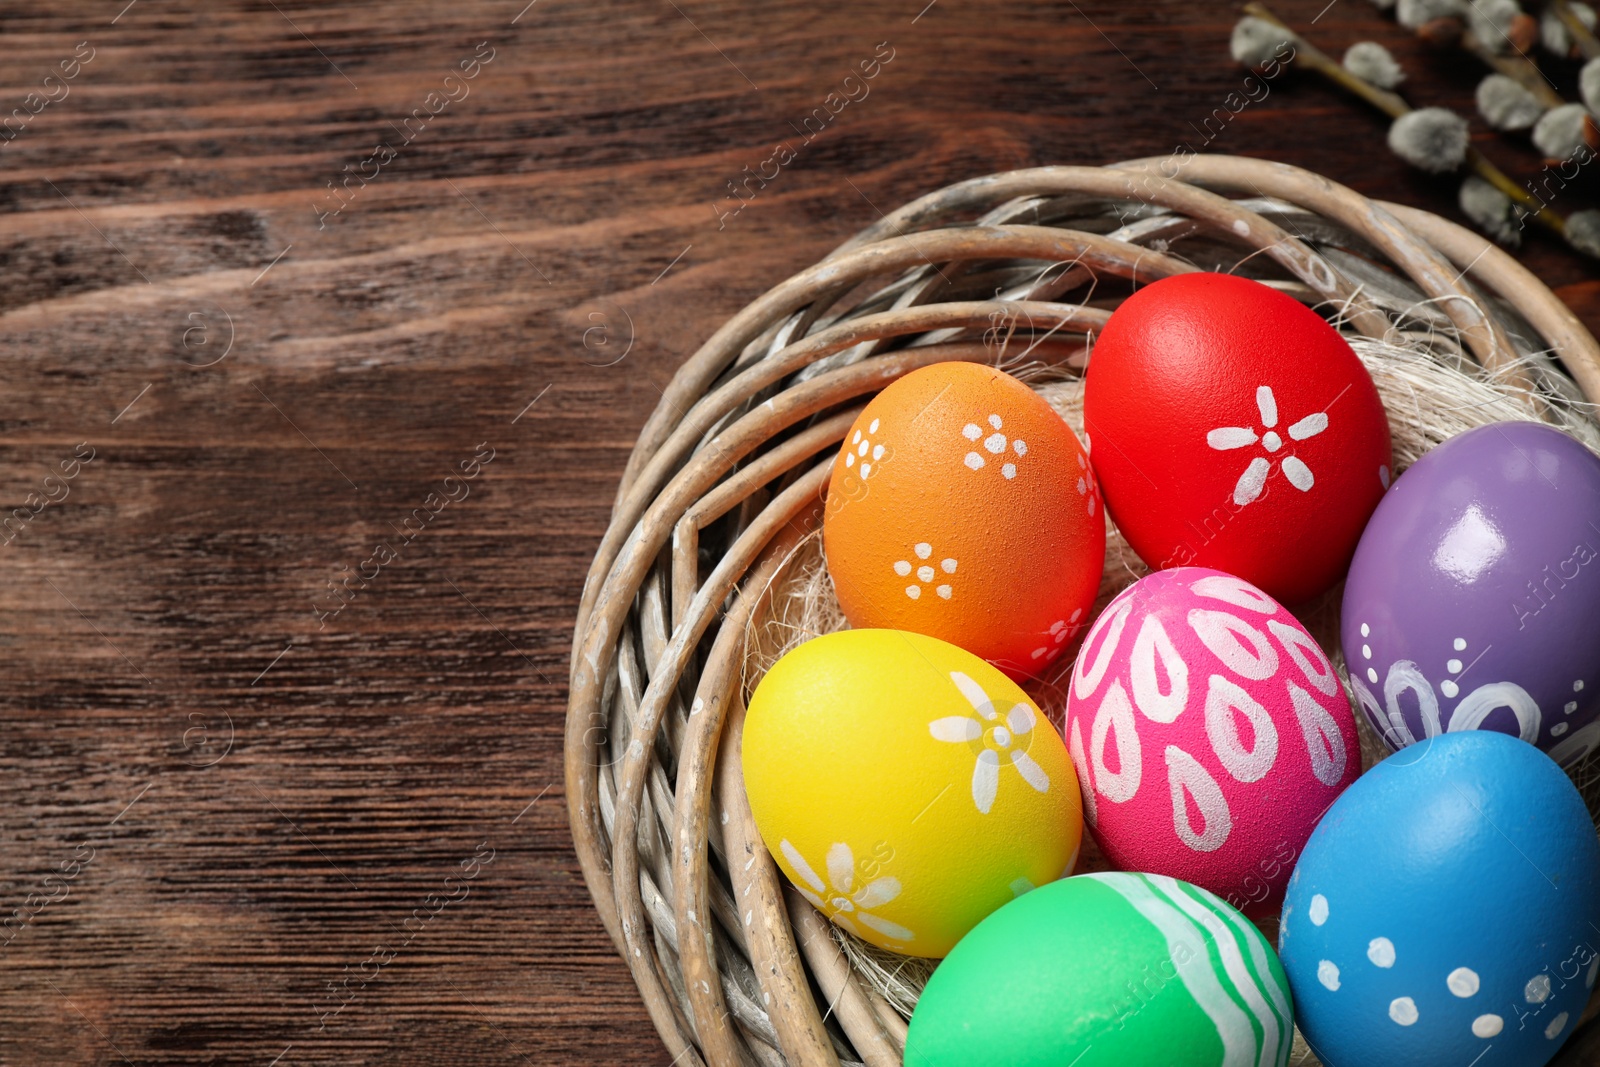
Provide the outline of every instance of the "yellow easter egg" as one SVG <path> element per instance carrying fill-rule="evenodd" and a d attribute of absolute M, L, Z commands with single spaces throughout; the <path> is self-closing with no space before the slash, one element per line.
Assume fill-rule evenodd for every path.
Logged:
<path fill-rule="evenodd" d="M 1079 848 L 1082 823 L 1078 780 L 1060 735 L 1019 686 L 985 660 L 942 640 L 906 631 L 864 628 L 823 635 L 788 652 L 764 676 L 750 699 L 743 742 L 744 780 L 752 812 L 766 846 L 794 886 L 833 923 L 883 948 L 918 956 L 942 957 L 982 918 L 1029 890 L 1070 873 Z"/>

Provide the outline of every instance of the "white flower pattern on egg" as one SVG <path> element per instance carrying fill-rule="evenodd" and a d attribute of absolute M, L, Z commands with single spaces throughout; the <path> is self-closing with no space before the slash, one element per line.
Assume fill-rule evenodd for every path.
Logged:
<path fill-rule="evenodd" d="M 974 471 L 982 470 L 992 459 L 999 459 L 1002 476 L 1008 480 L 1015 479 L 1017 472 L 1016 462 L 1027 454 L 1027 443 L 1021 439 L 1010 440 L 1002 431 L 1003 421 L 999 414 L 990 414 L 986 419 L 990 433 L 977 423 L 967 423 L 962 432 L 966 440 L 972 443 L 973 449 L 967 452 L 963 461 L 965 466 Z M 1006 456 L 1008 447 L 1012 455 Z"/>
<path fill-rule="evenodd" d="M 1075 609 L 1068 619 L 1058 620 L 1052 624 L 1047 632 L 1048 642 L 1037 647 L 1031 653 L 1031 658 L 1036 661 L 1044 659 L 1053 661 L 1060 653 L 1066 643 L 1082 629 L 1082 625 L 1079 621 L 1083 613 L 1083 609 Z"/>
<path fill-rule="evenodd" d="M 900 896 L 901 885 L 897 879 L 886 876 L 875 879 L 855 890 L 855 861 L 849 844 L 840 842 L 831 845 L 826 858 L 827 884 L 792 843 L 785 839 L 780 842 L 780 850 L 804 884 L 795 886 L 804 898 L 837 925 L 859 937 L 858 923 L 894 941 L 909 943 L 917 936 L 909 929 L 870 913 L 870 909 L 879 908 Z"/>
<path fill-rule="evenodd" d="M 1260 385 L 1255 394 L 1263 429 L 1260 435 L 1251 427 L 1218 427 L 1208 432 L 1206 442 L 1213 450 L 1228 451 L 1253 446 L 1259 443 L 1268 455 L 1253 458 L 1239 477 L 1233 493 L 1233 502 L 1242 507 L 1260 498 L 1272 468 L 1271 456 L 1283 447 L 1284 441 L 1275 428 L 1278 423 L 1277 402 L 1270 386 Z M 1326 412 L 1313 412 L 1290 425 L 1286 432 L 1291 440 L 1300 441 L 1316 436 L 1328 428 L 1329 422 Z M 1307 492 L 1314 486 L 1314 477 L 1308 466 L 1295 455 L 1283 457 L 1280 467 L 1287 480 L 1300 491 Z"/>
<path fill-rule="evenodd" d="M 903 591 L 910 600 L 919 600 L 925 587 L 930 587 L 940 599 L 950 600 L 954 591 L 950 578 L 958 569 L 958 560 L 953 557 L 945 557 L 940 560 L 936 570 L 931 558 L 934 553 L 930 542 L 920 542 L 912 546 L 912 554 L 916 560 L 903 559 L 894 562 L 893 567 L 895 574 L 902 578 L 910 578 L 915 574 L 914 583 L 907 585 Z"/>
<path fill-rule="evenodd" d="M 880 428 L 881 420 L 875 417 L 864 432 L 857 428 L 845 453 L 845 465 L 847 469 L 856 467 L 859 459 L 858 476 L 863 480 L 869 478 L 879 461 L 885 456 L 885 446 L 874 442 L 872 438 Z"/>
<path fill-rule="evenodd" d="M 951 672 L 950 679 L 973 709 L 974 714 L 943 717 L 929 723 L 929 732 L 935 739 L 946 742 L 970 744 L 981 740 L 983 746 L 977 754 L 971 781 L 971 792 L 975 806 L 982 815 L 990 812 L 997 796 L 1002 765 L 1001 756 L 1006 755 L 1026 783 L 1041 794 L 1048 791 L 1051 783 L 1047 774 L 1025 750 L 1027 745 L 1018 743 L 1036 726 L 1036 712 L 1026 703 L 1016 703 L 1002 720 L 992 700 L 978 683 L 962 672 Z"/>
<path fill-rule="evenodd" d="M 1085 451 L 1078 451 L 1075 456 L 1080 469 L 1080 474 L 1076 483 L 1076 488 L 1079 495 L 1085 497 L 1087 515 L 1094 516 L 1096 508 L 1095 500 L 1096 492 L 1096 486 L 1093 473 Z M 1084 440 L 1087 447 L 1087 433 Z"/>

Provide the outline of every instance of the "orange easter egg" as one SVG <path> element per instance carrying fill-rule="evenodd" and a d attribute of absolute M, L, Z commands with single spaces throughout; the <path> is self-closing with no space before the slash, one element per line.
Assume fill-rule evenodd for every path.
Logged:
<path fill-rule="evenodd" d="M 939 638 L 977 654 L 1016 678 L 1044 673 L 1086 624 L 1102 573 L 1106 536 L 1103 510 L 1086 451 L 1061 417 L 1026 385 L 994 367 L 951 361 L 919 369 L 892 383 L 868 404 L 846 435 L 829 484 L 823 535 L 827 562 L 843 612 L 854 626 L 908 630 Z"/>

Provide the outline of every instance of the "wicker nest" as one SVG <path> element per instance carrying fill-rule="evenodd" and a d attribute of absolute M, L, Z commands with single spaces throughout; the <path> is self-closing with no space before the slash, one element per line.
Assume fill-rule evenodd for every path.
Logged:
<path fill-rule="evenodd" d="M 1370 368 L 1391 416 L 1397 471 L 1452 433 L 1495 419 L 1544 419 L 1600 445 L 1589 400 L 1600 400 L 1600 346 L 1552 292 L 1509 256 L 1474 233 L 1420 210 L 1373 201 L 1305 170 L 1234 156 L 1192 156 L 1100 167 L 1049 167 L 998 174 L 950 186 L 897 210 L 737 313 L 680 368 L 639 436 L 582 595 L 574 642 L 564 757 L 568 805 L 577 854 L 600 917 L 627 963 L 675 1065 L 901 1065 L 908 1016 L 931 965 L 874 949 L 835 929 L 787 886 L 757 834 L 743 790 L 740 755 L 745 696 L 777 655 L 799 641 L 842 625 L 817 539 L 836 446 L 870 396 L 908 371 L 947 359 L 994 363 L 1031 382 L 1080 432 L 1081 374 L 1094 335 L 1135 284 L 1201 268 L 1255 276 L 1319 310 L 1342 330 Z M 1101 604 L 1145 569 L 1111 529 Z M 1337 600 L 1331 595 L 1301 614 L 1332 653 Z M 1060 688 L 1045 678 L 1029 688 L 1060 728 Z"/>

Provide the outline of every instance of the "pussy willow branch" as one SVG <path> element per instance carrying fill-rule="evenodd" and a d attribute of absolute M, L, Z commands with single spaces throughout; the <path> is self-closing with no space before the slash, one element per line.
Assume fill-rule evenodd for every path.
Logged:
<path fill-rule="evenodd" d="M 1581 55 L 1588 61 L 1600 57 L 1600 41 L 1592 30 L 1578 17 L 1566 0 L 1551 0 L 1549 8 L 1567 28 L 1578 48 Z"/>
<path fill-rule="evenodd" d="M 1459 42 L 1460 47 L 1473 55 L 1493 71 L 1512 78 L 1534 95 L 1547 110 L 1562 106 L 1568 102 L 1553 87 L 1534 61 L 1512 42 L 1515 55 L 1498 54 L 1486 44 L 1469 28 L 1464 30 Z"/>
<path fill-rule="evenodd" d="M 1352 73 L 1312 44 L 1258 0 L 1253 0 L 1243 6 L 1244 12 L 1280 27 L 1293 37 L 1298 49 L 1293 62 L 1302 64 L 1369 103 L 1395 120 L 1415 110 L 1402 97 L 1393 92 L 1379 88 Z M 1466 163 L 1469 168 L 1519 205 L 1539 223 L 1558 236 L 1565 238 L 1566 228 L 1564 220 L 1506 174 L 1472 145 L 1467 145 Z"/>

